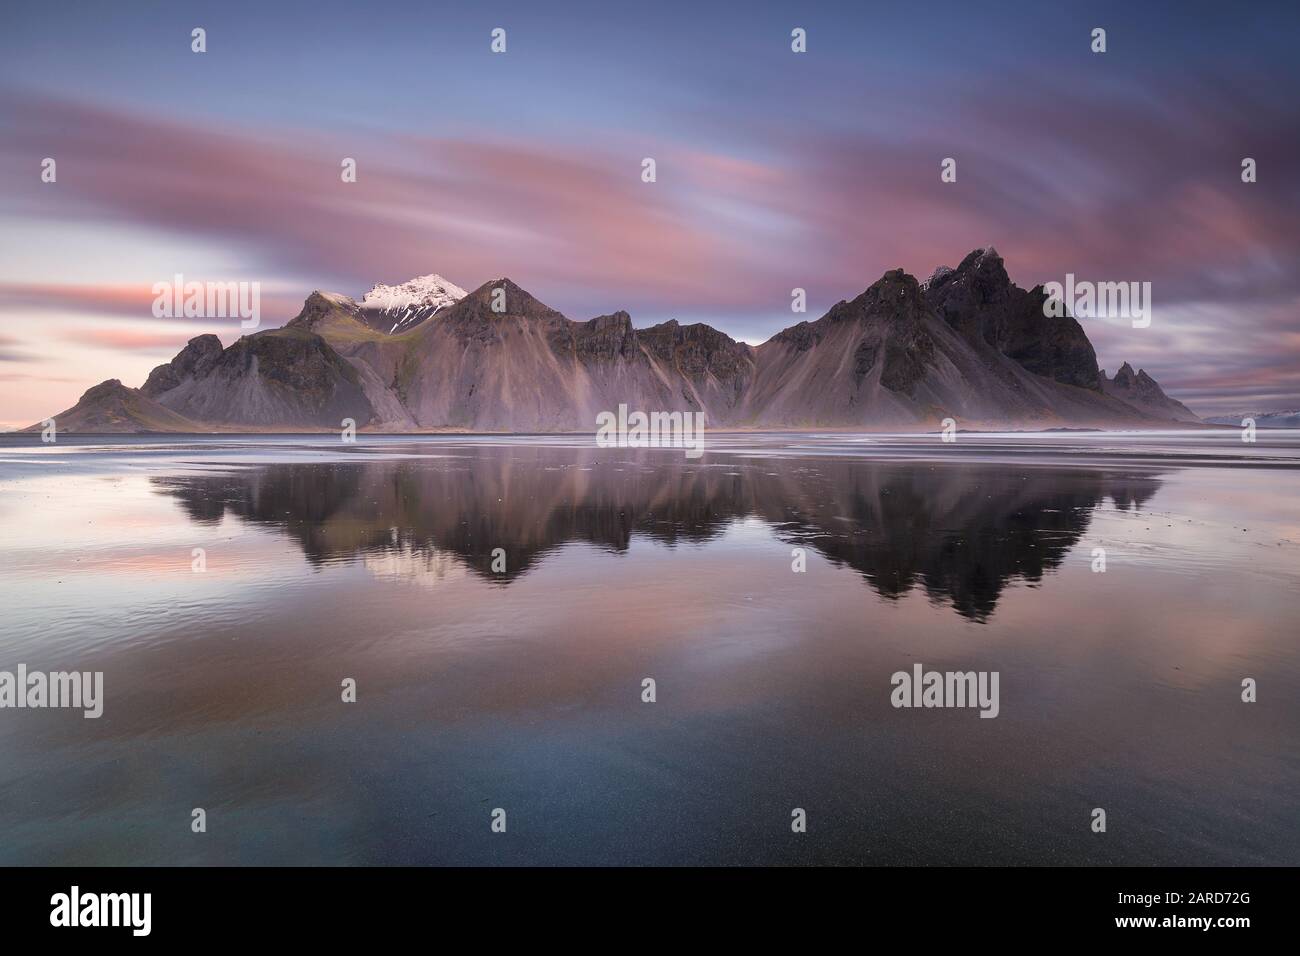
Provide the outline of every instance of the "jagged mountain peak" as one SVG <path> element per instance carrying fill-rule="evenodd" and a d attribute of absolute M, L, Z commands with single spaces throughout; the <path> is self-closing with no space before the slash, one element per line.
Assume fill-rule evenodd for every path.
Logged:
<path fill-rule="evenodd" d="M 894 314 L 901 312 L 912 313 L 918 308 L 924 308 L 921 286 L 915 277 L 907 273 L 901 267 L 886 272 L 857 298 L 849 306 L 858 306 L 867 311 L 883 311 Z"/>
<path fill-rule="evenodd" d="M 939 272 L 928 281 L 924 293 L 928 303 L 938 316 L 977 349 L 990 347 L 1031 372 L 1065 384 L 1100 392 L 1101 384 L 1095 353 L 1080 324 L 1071 316 L 1049 316 L 1044 313 L 1045 294 L 1041 286 L 1027 292 L 1011 281 L 1002 258 L 991 245 L 967 254 L 956 269 Z"/>
<path fill-rule="evenodd" d="M 190 339 L 182 350 L 168 363 L 154 367 L 140 391 L 146 396 L 153 398 L 175 387 L 188 377 L 205 374 L 220 358 L 223 352 L 223 346 L 216 334 L 206 333 Z"/>
<path fill-rule="evenodd" d="M 1130 388 L 1149 383 L 1155 384 L 1153 379 L 1143 370 L 1135 370 L 1132 365 L 1126 361 L 1121 364 L 1113 379 L 1109 379 L 1110 382 L 1123 388 Z"/>
<path fill-rule="evenodd" d="M 934 285 L 943 281 L 947 276 L 951 275 L 954 271 L 951 267 L 944 265 L 937 266 L 929 277 L 919 284 L 922 291 L 927 291 Z"/>
<path fill-rule="evenodd" d="M 1156 380 L 1143 369 L 1135 371 L 1130 363 L 1124 361 L 1113 378 L 1108 378 L 1104 370 L 1100 372 L 1101 387 L 1105 394 L 1117 398 L 1138 409 L 1150 417 L 1180 422 L 1196 422 L 1200 419 L 1183 404 L 1167 396 Z"/>
<path fill-rule="evenodd" d="M 922 286 L 923 290 L 933 297 L 942 294 L 946 297 L 957 293 L 972 301 L 968 304 L 981 305 L 1003 301 L 1010 295 L 1013 286 L 1002 258 L 992 246 L 971 251 L 954 269 L 941 265 Z"/>
<path fill-rule="evenodd" d="M 810 334 L 815 338 L 820 338 L 817 330 L 821 327 L 846 322 L 858 322 L 880 318 L 895 321 L 914 320 L 927 309 L 922 285 L 913 276 L 899 268 L 890 270 L 851 301 L 839 301 L 819 320 L 801 322 L 778 333 L 773 340 L 806 340 Z"/>
<path fill-rule="evenodd" d="M 955 271 L 964 272 L 1005 269 L 1004 261 L 994 246 L 990 245 L 985 247 L 976 249 L 971 252 L 964 258 Z"/>
<path fill-rule="evenodd" d="M 446 313 L 448 317 L 460 317 L 475 316 L 485 319 L 512 317 L 547 318 L 562 317 L 558 312 L 539 300 L 508 277 L 490 280 L 468 294 L 455 306 Z"/>

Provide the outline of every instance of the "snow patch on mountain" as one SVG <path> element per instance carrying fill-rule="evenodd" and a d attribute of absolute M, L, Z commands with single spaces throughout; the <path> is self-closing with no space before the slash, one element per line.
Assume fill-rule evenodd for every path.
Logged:
<path fill-rule="evenodd" d="M 399 285 L 376 284 L 362 299 L 360 307 L 379 310 L 391 315 L 432 307 L 436 309 L 446 307 L 456 303 L 467 295 L 466 291 L 438 275 L 430 274 L 412 279 Z"/>

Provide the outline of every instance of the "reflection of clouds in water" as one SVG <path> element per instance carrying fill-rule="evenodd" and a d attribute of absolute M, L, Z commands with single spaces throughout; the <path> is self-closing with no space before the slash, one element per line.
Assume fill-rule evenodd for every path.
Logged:
<path fill-rule="evenodd" d="M 1138 463 L 872 462 L 829 456 L 685 464 L 679 456 L 511 448 L 441 460 L 255 461 L 248 468 L 154 469 L 147 485 L 34 477 L 7 506 L 37 545 L 44 512 L 72 547 L 4 552 L 8 657 L 52 669 L 70 660 L 105 673 L 105 720 L 0 722 L 0 795 L 19 796 L 31 814 L 0 849 L 2 859 L 161 863 L 485 863 L 497 858 L 479 814 L 485 794 L 543 827 L 510 863 L 795 862 L 887 862 L 1293 863 L 1299 856 L 1288 793 L 1296 791 L 1297 660 L 1294 643 L 1296 548 L 1279 544 L 1279 521 L 1294 522 L 1290 472 L 1166 467 L 1159 478 Z M 996 722 L 891 708 L 889 675 L 918 661 L 940 670 L 999 670 L 1003 711 Z M 1071 838 L 1059 825 L 1103 776 L 1135 839 L 1102 848 L 1085 826 Z M 226 841 L 196 845 L 174 817 L 176 793 L 203 790 L 212 805 L 243 808 Z M 780 839 L 787 793 L 809 794 L 822 819 L 876 820 L 811 843 Z M 1239 703 L 1242 675 L 1266 675 L 1260 707 Z M 209 546 L 209 574 L 189 572 L 189 546 Z M 339 703 L 340 678 L 357 679 L 360 707 Z M 639 703 L 643 677 L 658 679 L 659 707 Z M 490 573 L 494 546 L 510 553 L 509 576 Z M 1109 573 L 1090 571 L 1092 547 L 1108 548 Z M 791 550 L 807 546 L 808 573 L 791 574 Z M 1007 842 L 991 818 L 1014 821 L 1024 839 Z"/>
<path fill-rule="evenodd" d="M 451 581 L 461 580 L 468 576 L 469 570 L 461 559 L 453 555 L 432 549 L 419 549 L 408 544 L 375 552 L 366 552 L 362 558 L 365 568 L 377 579 L 390 582 L 404 582 L 426 587 L 435 587 Z"/>

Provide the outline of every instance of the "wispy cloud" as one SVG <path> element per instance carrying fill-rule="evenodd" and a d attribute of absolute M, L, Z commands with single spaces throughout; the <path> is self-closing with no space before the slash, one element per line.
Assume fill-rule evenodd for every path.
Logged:
<path fill-rule="evenodd" d="M 178 351 L 196 334 L 191 331 L 174 331 L 170 332 L 152 331 L 134 328 L 99 328 L 78 326 L 63 330 L 60 334 L 64 340 L 99 346 L 111 350 L 134 351 Z"/>

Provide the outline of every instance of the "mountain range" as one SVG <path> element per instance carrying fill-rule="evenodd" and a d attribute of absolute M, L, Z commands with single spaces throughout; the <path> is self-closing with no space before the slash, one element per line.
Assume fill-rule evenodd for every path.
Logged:
<path fill-rule="evenodd" d="M 1209 417 L 1204 419 L 1205 423 L 1240 427 L 1245 419 L 1253 419 L 1257 427 L 1266 428 L 1300 428 L 1300 409 L 1262 412 L 1242 412 L 1234 414 Z"/>
<path fill-rule="evenodd" d="M 1042 286 L 1026 291 L 1012 283 L 995 249 L 970 252 L 955 269 L 942 267 L 923 283 L 899 269 L 888 272 L 855 299 L 838 303 L 819 319 L 796 324 L 754 347 L 703 324 L 680 325 L 676 320 L 637 330 L 626 311 L 573 322 L 504 277 L 468 292 L 433 274 L 396 286 L 377 285 L 359 301 L 336 293 L 314 291 L 287 325 L 246 335 L 225 348 L 214 334 L 197 335 L 173 360 L 154 369 L 138 390 L 111 379 L 89 389 L 74 407 L 54 416 L 61 432 L 337 431 L 346 417 L 369 431 L 592 431 L 599 412 L 626 406 L 646 411 L 702 411 L 711 428 L 780 428 L 935 429 L 949 416 L 963 428 L 1138 427 L 1200 421 L 1187 407 L 1165 395 L 1155 380 L 1125 363 L 1112 379 L 1098 367 L 1093 346 L 1074 317 L 1044 315 Z"/>

